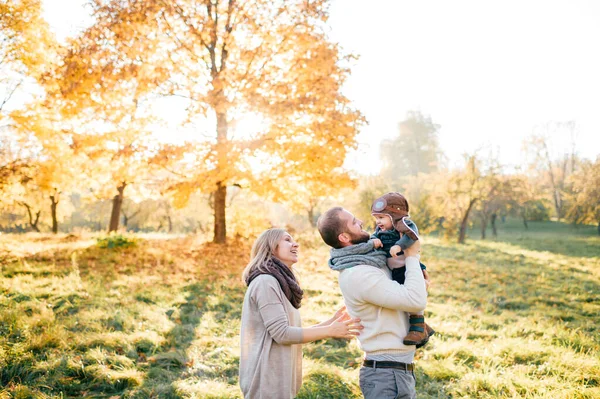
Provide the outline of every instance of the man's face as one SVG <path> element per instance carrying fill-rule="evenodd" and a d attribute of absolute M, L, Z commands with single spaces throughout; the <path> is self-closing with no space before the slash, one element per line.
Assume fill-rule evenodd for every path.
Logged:
<path fill-rule="evenodd" d="M 356 244 L 363 243 L 369 241 L 370 237 L 369 233 L 363 230 L 362 225 L 362 221 L 358 219 L 352 214 L 346 210 L 344 210 L 339 214 L 340 219 L 345 223 L 346 228 L 344 233 L 348 235 L 350 239 L 350 243 L 354 245 Z"/>

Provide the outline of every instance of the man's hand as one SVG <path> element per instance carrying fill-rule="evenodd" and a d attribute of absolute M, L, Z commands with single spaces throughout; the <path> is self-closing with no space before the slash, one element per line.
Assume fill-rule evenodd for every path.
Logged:
<path fill-rule="evenodd" d="M 402 249 L 399 245 L 395 245 L 391 247 L 390 251 L 390 255 L 395 258 L 399 255 L 397 254 L 402 251 Z"/>
<path fill-rule="evenodd" d="M 377 238 L 373 239 L 372 239 L 374 247 L 375 249 L 383 247 L 383 245 L 380 239 L 375 239 Z"/>
<path fill-rule="evenodd" d="M 406 257 L 413 256 L 418 257 L 418 256 L 420 252 L 420 240 L 416 241 L 415 240 L 414 244 L 405 250 L 404 251 L 404 255 L 405 253 Z"/>

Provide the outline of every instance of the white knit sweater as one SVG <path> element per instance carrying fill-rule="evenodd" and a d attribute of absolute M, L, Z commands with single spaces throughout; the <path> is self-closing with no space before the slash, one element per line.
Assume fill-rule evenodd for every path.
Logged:
<path fill-rule="evenodd" d="M 391 272 L 386 268 L 377 268 L 373 266 L 363 265 L 357 266 L 343 270 L 339 275 L 339 284 L 348 313 L 353 317 L 359 317 L 364 328 L 358 338 L 362 349 L 368 357 L 384 354 L 389 355 L 404 355 L 415 350 L 415 346 L 407 346 L 402 343 L 409 330 L 408 312 L 418 312 L 425 309 L 427 300 L 426 288 L 418 257 L 406 257 L 406 275 L 405 284 L 401 285 L 391 279 Z"/>

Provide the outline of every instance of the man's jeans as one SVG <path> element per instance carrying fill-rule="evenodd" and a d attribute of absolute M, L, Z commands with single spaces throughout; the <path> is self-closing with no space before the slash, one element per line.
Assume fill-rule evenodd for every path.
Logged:
<path fill-rule="evenodd" d="M 416 382 L 413 372 L 398 369 L 384 368 L 377 368 L 361 367 L 360 371 L 359 384 L 365 399 L 416 399 L 415 381 Z"/>

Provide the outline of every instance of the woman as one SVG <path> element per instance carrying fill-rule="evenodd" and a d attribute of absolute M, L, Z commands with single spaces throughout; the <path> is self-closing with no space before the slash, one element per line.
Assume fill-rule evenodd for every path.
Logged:
<path fill-rule="evenodd" d="M 309 328 L 302 328 L 299 310 L 303 293 L 290 267 L 298 261 L 298 245 L 284 229 L 268 229 L 259 236 L 253 246 L 251 254 L 251 260 L 243 272 L 243 279 L 248 286 L 243 305 L 241 330 L 240 386 L 246 399 L 274 398 L 295 398 L 301 386 L 301 359 L 302 353 L 301 344 L 327 338 L 351 338 L 359 334 L 358 330 L 362 329 L 358 319 L 352 319 L 344 312 L 344 308 L 338 310 L 331 319 Z"/>

